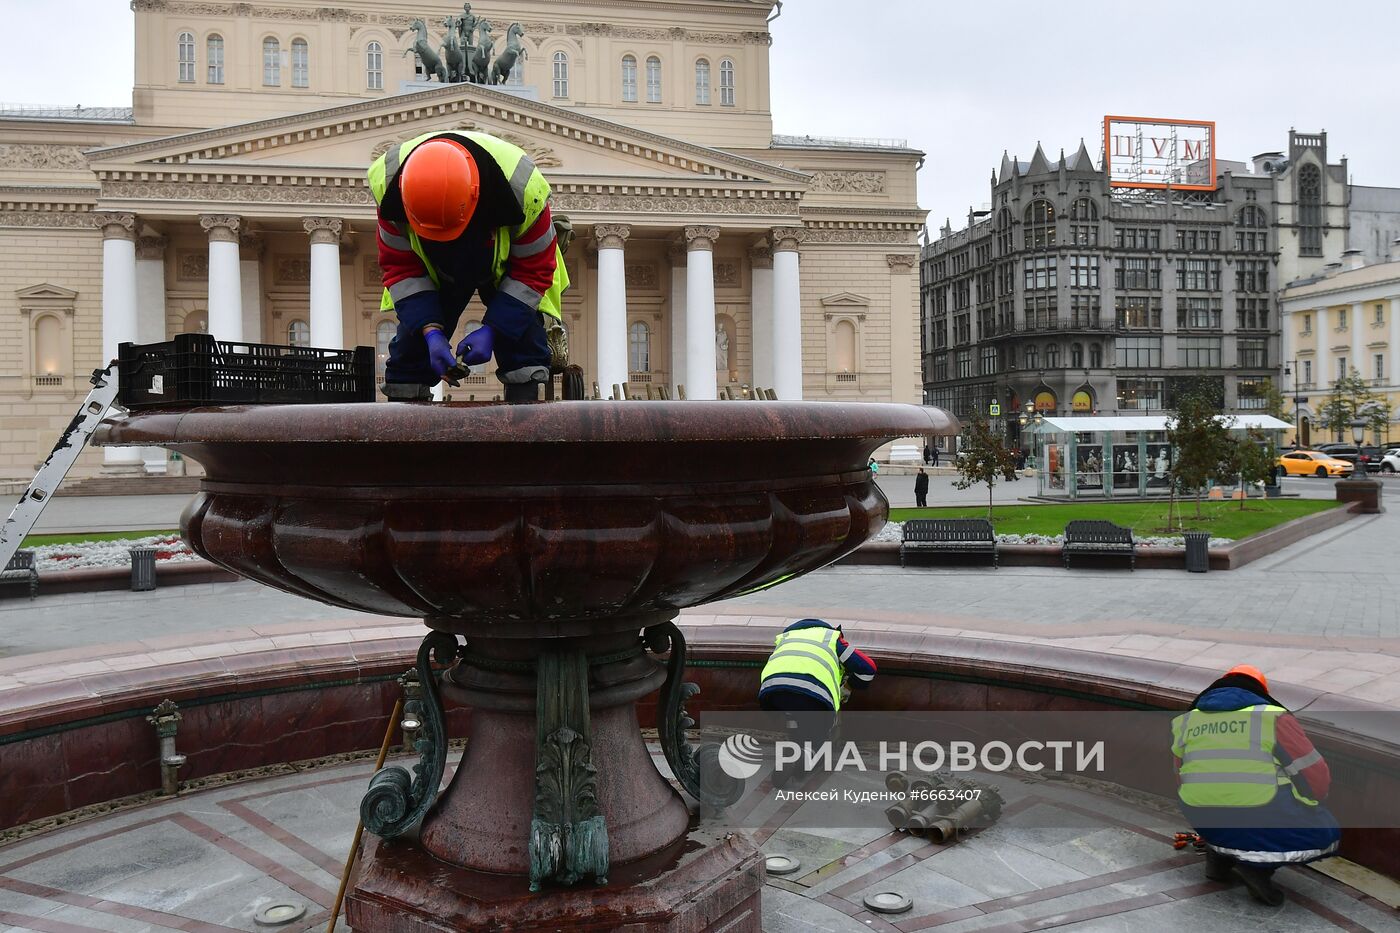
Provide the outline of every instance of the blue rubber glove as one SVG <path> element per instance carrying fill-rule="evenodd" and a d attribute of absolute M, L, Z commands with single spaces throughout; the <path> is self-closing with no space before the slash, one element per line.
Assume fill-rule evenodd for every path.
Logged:
<path fill-rule="evenodd" d="M 493 353 L 494 333 L 490 326 L 482 326 L 464 337 L 457 347 L 458 358 L 467 365 L 479 365 L 488 362 L 491 358 Z"/>
<path fill-rule="evenodd" d="M 433 369 L 440 378 L 445 378 L 456 366 L 456 360 L 452 353 L 450 341 L 440 330 L 430 330 L 424 335 L 427 342 L 429 361 Z"/>

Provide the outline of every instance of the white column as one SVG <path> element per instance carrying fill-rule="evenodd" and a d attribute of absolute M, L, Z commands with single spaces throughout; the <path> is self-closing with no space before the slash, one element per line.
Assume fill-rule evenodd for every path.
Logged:
<path fill-rule="evenodd" d="M 1386 352 L 1386 370 L 1385 377 L 1387 386 L 1395 386 L 1400 385 L 1400 298 L 1393 298 L 1389 300 L 1388 317 L 1388 330 L 1389 334 Z"/>
<path fill-rule="evenodd" d="M 686 303 L 687 299 L 687 274 L 685 243 L 675 242 L 669 249 L 671 283 L 670 298 L 670 381 L 674 398 L 679 398 L 678 388 L 685 385 L 688 390 L 686 361 L 687 357 Z"/>
<path fill-rule="evenodd" d="M 628 378 L 627 307 L 624 244 L 630 233 L 630 227 L 620 224 L 598 224 L 593 228 L 597 243 L 598 281 L 596 292 L 597 308 L 595 335 L 595 354 L 597 362 L 597 379 L 601 398 L 612 398 L 613 385 L 626 385 Z"/>
<path fill-rule="evenodd" d="M 752 339 L 752 376 L 754 388 L 765 389 L 774 387 L 773 368 L 773 250 L 766 245 L 752 247 L 749 252 L 752 271 L 751 295 Z"/>
<path fill-rule="evenodd" d="M 1314 310 L 1316 331 L 1314 384 L 1317 388 L 1309 395 L 1314 397 L 1310 406 L 1315 414 L 1319 410 L 1324 397 L 1330 390 L 1332 384 L 1335 380 L 1330 354 L 1333 336 L 1328 318 L 1328 308 L 1320 307 Z"/>
<path fill-rule="evenodd" d="M 92 217 L 103 233 L 102 300 L 102 365 L 116 358 L 120 342 L 138 342 L 137 266 L 135 237 L 136 217 L 131 213 L 95 212 Z M 104 448 L 103 455 L 105 468 L 120 470 L 135 470 L 142 459 L 142 450 L 138 448 Z"/>
<path fill-rule="evenodd" d="M 240 270 L 242 309 L 242 332 L 244 340 L 255 343 L 266 342 L 263 333 L 261 275 L 261 261 L 264 249 L 264 235 L 259 232 L 244 232 L 240 238 Z"/>
<path fill-rule="evenodd" d="M 718 226 L 687 226 L 685 232 L 687 250 L 686 355 L 687 399 L 717 399 L 716 333 L 713 266 L 713 245 L 719 234 Z"/>
<path fill-rule="evenodd" d="M 309 217 L 303 219 L 303 227 L 310 236 L 310 340 L 313 347 L 339 349 L 344 347 L 339 241 L 343 222 L 335 217 Z"/>
<path fill-rule="evenodd" d="M 166 340 L 166 290 L 164 257 L 167 242 L 165 237 L 154 235 L 139 237 L 136 242 L 137 342 L 144 343 L 160 342 Z M 168 458 L 167 453 L 162 447 L 148 447 L 140 449 L 144 470 L 148 474 L 166 474 Z"/>
<path fill-rule="evenodd" d="M 891 274 L 890 285 L 891 353 L 890 357 L 891 377 L 891 401 L 918 404 L 922 401 L 920 346 L 918 335 L 919 320 L 918 307 L 917 255 L 913 253 L 886 254 L 886 261 Z M 865 361 L 857 360 L 858 368 L 863 368 Z"/>
<path fill-rule="evenodd" d="M 241 342 L 243 338 L 242 321 L 241 274 L 239 254 L 239 232 L 242 219 L 236 215 L 200 215 L 201 227 L 208 233 L 209 243 L 208 284 L 208 317 L 209 333 L 219 341 Z"/>
<path fill-rule="evenodd" d="M 801 400 L 803 396 L 803 367 L 801 317 L 802 313 L 798 251 L 800 243 L 806 236 L 803 228 L 776 228 L 772 231 L 773 257 L 773 312 L 774 318 L 773 361 L 774 387 L 779 400 Z"/>
<path fill-rule="evenodd" d="M 1362 379 L 1368 382 L 1374 375 L 1374 366 L 1371 359 L 1371 352 L 1368 348 L 1372 317 L 1368 317 L 1366 313 L 1369 305 L 1365 303 L 1353 303 L 1350 311 L 1351 359 L 1348 367 L 1354 367 Z"/>

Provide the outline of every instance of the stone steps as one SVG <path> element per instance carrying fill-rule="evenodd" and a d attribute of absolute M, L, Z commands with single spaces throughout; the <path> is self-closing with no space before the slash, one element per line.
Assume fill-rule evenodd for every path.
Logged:
<path fill-rule="evenodd" d="M 198 491 L 200 476 L 156 476 L 134 475 L 130 476 L 96 476 L 65 482 L 60 489 L 63 496 L 174 495 L 193 494 Z"/>

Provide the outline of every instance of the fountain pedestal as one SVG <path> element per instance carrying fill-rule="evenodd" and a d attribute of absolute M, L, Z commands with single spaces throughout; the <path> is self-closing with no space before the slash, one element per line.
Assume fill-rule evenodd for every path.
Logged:
<path fill-rule="evenodd" d="M 185 536 L 200 555 L 249 579 L 346 609 L 423 618 L 432 630 L 417 658 L 425 717 L 415 774 L 393 766 L 375 775 L 361 809 L 369 836 L 346 912 L 359 933 L 498 930 L 758 930 L 762 863 L 754 843 L 742 835 L 706 840 L 689 831 L 690 807 L 653 765 L 636 723 L 635 701 L 659 688 L 658 729 L 668 764 L 688 794 L 722 806 L 730 790 L 712 766 L 714 746 L 695 751 L 684 741 L 684 644 L 670 620 L 683 608 L 763 589 L 840 559 L 880 530 L 889 509 L 866 464 L 873 450 L 890 439 L 954 433 L 954 422 L 937 410 L 903 405 L 733 402 L 643 403 L 566 402 L 530 405 L 431 404 L 238 407 L 143 413 L 109 425 L 99 444 L 167 447 L 205 466 L 200 492 L 182 519 Z M 472 708 L 469 744 L 450 786 L 438 796 L 446 749 L 439 700 Z"/>

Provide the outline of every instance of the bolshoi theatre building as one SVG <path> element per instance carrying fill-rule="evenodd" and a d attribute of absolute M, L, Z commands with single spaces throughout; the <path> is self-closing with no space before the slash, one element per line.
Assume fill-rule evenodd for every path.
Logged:
<path fill-rule="evenodd" d="M 761 385 L 790 400 L 920 401 L 917 237 L 924 223 L 914 187 L 922 155 L 900 141 L 775 135 L 770 103 L 770 24 L 782 11 L 770 0 L 519 0 L 463 5 L 420 0 L 135 0 L 135 82 L 131 108 L 7 108 L 0 118 L 0 479 L 28 479 L 87 393 L 89 372 L 115 356 L 119 342 L 151 343 L 198 331 L 229 342 L 375 348 L 382 368 L 395 318 L 381 311 L 374 203 L 366 184 L 365 168 L 392 144 L 437 129 L 491 132 L 523 148 L 552 184 L 554 211 L 570 217 L 576 236 L 565 257 L 572 283 L 563 308 L 573 357 L 605 399 L 618 384 L 634 399 L 661 389 L 703 400 Z M 449 19 L 469 16 L 490 22 L 494 57 L 511 50 L 517 63 L 502 84 L 442 81 L 434 66 Z M 164 472 L 163 451 L 105 451 L 108 466 Z M 490 372 L 471 376 L 453 397 L 494 398 L 500 385 Z M 105 452 L 88 451 L 74 474 L 98 473 Z M 464 330 L 485 311 L 475 304 L 462 316 Z"/>

